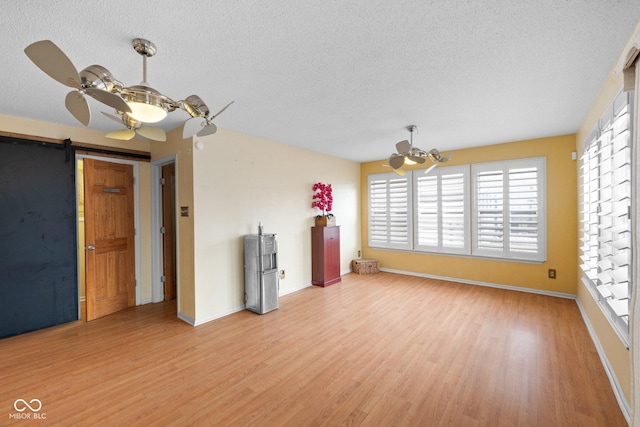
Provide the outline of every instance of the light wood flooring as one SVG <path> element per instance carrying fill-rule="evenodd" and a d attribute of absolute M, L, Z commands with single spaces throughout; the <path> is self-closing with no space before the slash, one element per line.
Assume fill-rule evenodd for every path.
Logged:
<path fill-rule="evenodd" d="M 422 426 L 627 426 L 574 300 L 384 273 L 372 275 L 346 275 L 342 282 L 326 288 L 311 287 L 280 298 L 280 309 L 263 315 L 242 311 L 194 328 L 176 318 L 175 301 L 136 307 L 92 322 L 80 321 L 0 341 L 0 424 L 36 425 L 12 418 L 15 399 L 40 399 L 45 417 L 38 425 L 91 426 L 175 426 L 198 425 L 231 426 L 335 426 L 339 425 Z"/>

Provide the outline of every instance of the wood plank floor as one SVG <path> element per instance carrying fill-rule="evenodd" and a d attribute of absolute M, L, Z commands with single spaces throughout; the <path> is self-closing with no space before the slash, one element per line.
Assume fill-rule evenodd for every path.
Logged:
<path fill-rule="evenodd" d="M 92 322 L 76 322 L 0 341 L 0 424 L 26 425 L 24 420 L 13 419 L 15 399 L 42 401 L 43 425 L 97 425 L 334 426 L 339 425 L 422 426 L 627 426 L 574 301 L 544 296 L 385 273 L 371 275 L 346 275 L 342 282 L 326 288 L 312 287 L 281 298 L 280 309 L 264 315 L 243 311 L 194 328 L 176 318 L 175 302 L 139 306 Z"/>

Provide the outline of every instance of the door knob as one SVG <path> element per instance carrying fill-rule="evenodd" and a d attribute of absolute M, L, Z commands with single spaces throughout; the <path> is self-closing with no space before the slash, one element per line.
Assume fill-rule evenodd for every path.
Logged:
<path fill-rule="evenodd" d="M 87 249 L 91 251 L 95 250 L 95 245 L 91 244 L 87 246 Z"/>

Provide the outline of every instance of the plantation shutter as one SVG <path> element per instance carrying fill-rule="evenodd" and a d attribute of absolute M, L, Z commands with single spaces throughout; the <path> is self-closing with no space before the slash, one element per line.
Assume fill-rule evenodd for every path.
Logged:
<path fill-rule="evenodd" d="M 499 169 L 479 172 L 476 176 L 475 202 L 476 206 L 475 225 L 475 243 L 474 252 L 477 254 L 483 253 L 496 256 L 503 254 L 505 246 L 504 239 L 504 172 Z"/>
<path fill-rule="evenodd" d="M 537 166 L 518 168 L 509 170 L 509 247 L 512 252 L 530 253 L 534 254 L 540 252 L 540 224 L 541 218 L 539 210 L 539 195 L 540 171 Z"/>
<path fill-rule="evenodd" d="M 582 253 L 580 257 L 582 270 L 589 280 L 595 283 L 598 273 L 598 226 L 599 222 L 598 209 L 599 186 L 598 169 L 598 146 L 596 140 L 595 132 L 593 132 L 587 144 L 588 148 L 585 150 L 581 159 L 581 166 L 583 193 L 583 199 L 582 208 L 580 212 L 581 232 L 581 248 Z"/>
<path fill-rule="evenodd" d="M 410 220 L 411 204 L 411 172 L 401 177 L 393 173 L 369 175 L 368 181 L 369 195 L 369 236 L 368 241 L 370 247 L 378 247 L 404 249 L 411 249 L 411 224 Z"/>
<path fill-rule="evenodd" d="M 468 166 L 462 166 L 446 167 L 434 170 L 427 175 L 420 172 L 414 172 L 415 210 L 415 250 L 436 251 L 442 253 L 469 254 L 469 227 L 467 218 L 468 182 Z"/>
<path fill-rule="evenodd" d="M 617 331 L 626 342 L 628 338 L 629 306 L 631 283 L 631 190 L 630 106 L 627 93 L 622 92 L 599 121 L 599 131 L 594 132 L 588 140 L 581 161 L 583 199 L 581 215 L 581 268 L 583 272 L 582 280 L 586 287 L 591 290 Z"/>
<path fill-rule="evenodd" d="M 474 229 L 474 239 L 472 253 L 478 255 L 535 261 L 545 261 L 546 255 L 545 174 L 545 158 L 532 158 L 492 163 L 476 164 L 472 165 L 472 173 L 475 199 L 473 223 Z"/>

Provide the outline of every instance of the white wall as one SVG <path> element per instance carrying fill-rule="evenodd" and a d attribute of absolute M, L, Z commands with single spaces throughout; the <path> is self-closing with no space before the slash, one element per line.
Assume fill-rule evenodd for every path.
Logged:
<path fill-rule="evenodd" d="M 194 233 L 196 325 L 243 308 L 244 300 L 243 235 L 257 233 L 259 221 L 263 224 L 265 233 L 277 233 L 279 254 L 279 270 L 286 270 L 286 278 L 280 281 L 280 295 L 286 294 L 311 285 L 311 242 L 310 229 L 317 211 L 311 207 L 313 191 L 311 186 L 316 182 L 332 183 L 334 202 L 333 211 L 341 228 L 341 272 L 347 272 L 360 247 L 360 164 L 272 141 L 219 128 L 215 135 L 198 139 L 204 147 L 193 151 L 194 185 Z"/>

